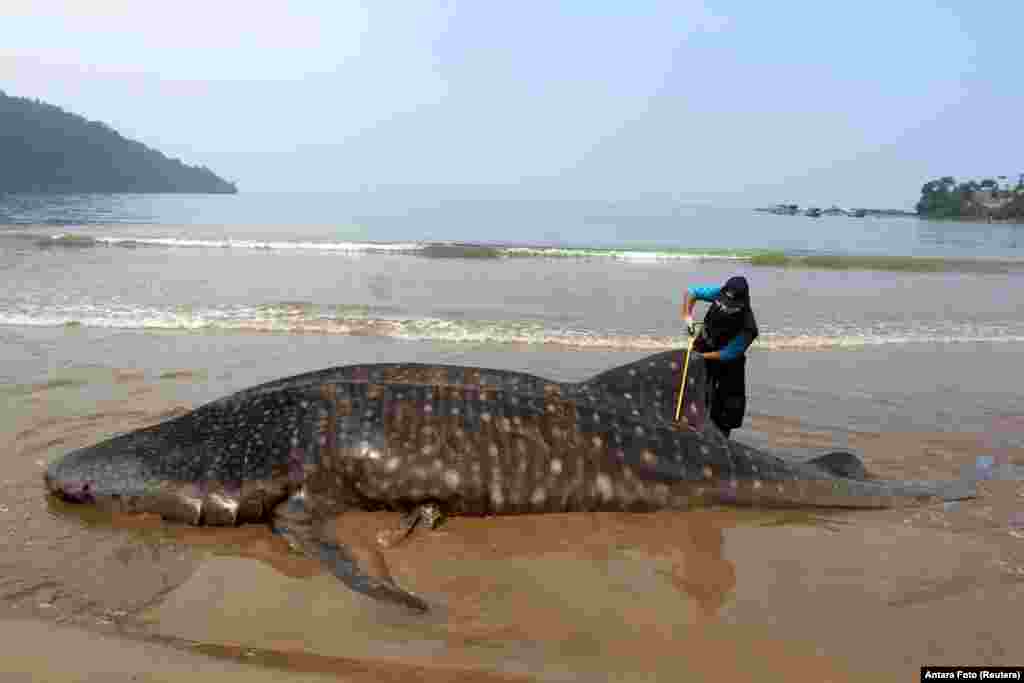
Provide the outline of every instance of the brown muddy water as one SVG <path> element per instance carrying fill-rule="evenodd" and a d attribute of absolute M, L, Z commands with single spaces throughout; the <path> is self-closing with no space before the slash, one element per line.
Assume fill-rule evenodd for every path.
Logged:
<path fill-rule="evenodd" d="M 272 674 L 275 680 L 652 681 L 703 680 L 847 681 L 869 673 L 879 680 L 908 680 L 922 665 L 1021 664 L 1020 616 L 1024 595 L 1024 490 L 1021 481 L 984 481 L 978 501 L 909 510 L 817 513 L 714 509 L 688 513 L 543 515 L 450 520 L 434 532 L 417 531 L 407 544 L 382 552 L 396 580 L 440 607 L 426 616 L 410 615 L 351 592 L 313 561 L 293 553 L 264 526 L 195 530 L 148 517 L 114 517 L 46 498 L 41 477 L 46 460 L 119 432 L 145 426 L 195 407 L 195 386 L 207 377 L 201 370 L 71 367 L 33 384 L 3 387 L 0 433 L 6 446 L 0 478 L 0 630 L 10 680 L 91 680 L 89 673 L 109 673 L 105 680 L 173 680 L 183 670 L 203 681 Z M 982 436 L 965 432 L 852 432 L 848 439 L 878 477 L 950 478 L 986 450 Z M 748 428 L 776 448 L 831 446 L 831 436 L 791 417 L 754 416 Z M 368 513 L 345 516 L 343 532 L 371 535 L 395 524 L 395 515 Z M 1024 452 L 1004 448 L 999 458 L 1024 465 Z M 166 652 L 190 658 L 184 665 Z"/>

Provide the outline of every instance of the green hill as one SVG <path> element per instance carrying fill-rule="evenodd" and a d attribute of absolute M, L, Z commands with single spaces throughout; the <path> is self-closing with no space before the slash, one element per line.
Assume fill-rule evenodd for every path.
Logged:
<path fill-rule="evenodd" d="M 39 101 L 8 96 L 0 90 L 0 193 L 236 193 L 238 188 L 204 167 L 188 166 L 138 142 L 125 138 L 104 123 L 92 121 Z"/>

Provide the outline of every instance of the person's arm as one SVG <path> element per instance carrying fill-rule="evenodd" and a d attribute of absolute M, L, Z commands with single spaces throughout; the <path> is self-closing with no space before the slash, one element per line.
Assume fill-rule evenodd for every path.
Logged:
<path fill-rule="evenodd" d="M 736 358 L 743 354 L 752 342 L 749 333 L 745 332 L 741 332 L 732 339 L 725 347 L 718 351 L 702 353 L 702 357 L 707 360 L 717 360 L 728 361 Z"/>
<path fill-rule="evenodd" d="M 684 296 L 684 302 L 682 308 L 682 317 L 688 324 L 692 323 L 692 313 L 697 301 L 704 301 L 709 302 L 714 301 L 720 292 L 721 287 L 713 286 L 690 286 Z"/>

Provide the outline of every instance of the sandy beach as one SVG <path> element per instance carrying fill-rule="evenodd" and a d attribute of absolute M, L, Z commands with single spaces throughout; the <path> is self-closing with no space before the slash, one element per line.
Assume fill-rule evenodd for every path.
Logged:
<path fill-rule="evenodd" d="M 100 367 L 85 365 L 57 371 L 46 381 L 5 388 L 2 434 L 9 448 L 0 485 L 0 622 L 3 681 L 177 681 L 186 671 L 197 680 L 505 681 L 524 680 L 854 680 L 867 673 L 879 680 L 906 680 L 925 664 L 1017 664 L 1018 621 L 1024 592 L 1024 484 L 1019 481 L 982 481 L 979 500 L 907 510 L 836 512 L 772 512 L 724 508 L 685 513 L 549 515 L 478 519 L 456 518 L 383 554 L 397 580 L 443 607 L 428 616 L 412 616 L 355 595 L 260 525 L 223 529 L 190 529 L 145 516 L 111 516 L 48 499 L 40 478 L 46 459 L 117 433 L 141 427 L 194 408 L 214 383 L 204 368 Z M 876 477 L 950 479 L 992 449 L 991 437 L 975 432 L 850 431 L 846 439 Z M 835 435 L 797 417 L 757 412 L 742 431 L 772 448 L 810 450 L 835 446 Z M 394 524 L 393 514 L 359 513 L 346 520 L 347 533 L 373 534 Z M 1024 465 L 1024 451 L 1003 447 L 993 456 L 998 463 Z M 1024 417 L 1005 416 L 1006 429 L 1020 431 Z M 783 362 L 766 353 L 758 363 Z"/>

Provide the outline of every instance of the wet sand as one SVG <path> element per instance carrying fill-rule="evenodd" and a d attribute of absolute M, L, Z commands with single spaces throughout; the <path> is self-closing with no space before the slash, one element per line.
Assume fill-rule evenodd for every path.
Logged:
<path fill-rule="evenodd" d="M 197 680 L 345 680 L 360 681 L 668 680 L 848 681 L 870 674 L 878 680 L 909 680 L 923 664 L 1019 664 L 1019 624 L 1024 588 L 1024 482 L 983 481 L 979 500 L 909 510 L 805 513 L 722 509 L 686 513 L 553 515 L 451 520 L 434 532 L 417 532 L 406 545 L 382 553 L 396 579 L 438 607 L 428 616 L 412 616 L 354 594 L 259 525 L 230 529 L 190 529 L 147 517 L 116 517 L 54 502 L 43 495 L 41 475 L 46 459 L 111 435 L 153 423 L 192 408 L 201 372 L 86 367 L 55 373 L 46 381 L 3 389 L 0 434 L 8 447 L 0 480 L 0 678 L 7 680 L 177 680 L 186 672 Z M 951 478 L 992 448 L 983 435 L 968 432 L 850 432 L 848 445 L 863 456 L 872 475 L 894 478 Z M 834 447 L 833 435 L 790 417 L 754 415 L 747 428 L 778 450 Z M 373 534 L 396 523 L 394 514 L 348 514 L 339 533 Z M 1004 447 L 993 455 L 1002 462 L 1024 465 L 1024 451 Z M 1003 416 L 1007 429 L 1021 429 L 1022 416 Z"/>

